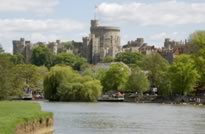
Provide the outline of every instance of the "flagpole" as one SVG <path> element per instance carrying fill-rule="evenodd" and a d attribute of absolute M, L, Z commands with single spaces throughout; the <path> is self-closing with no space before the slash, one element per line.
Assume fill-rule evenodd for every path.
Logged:
<path fill-rule="evenodd" d="M 99 6 L 95 5 L 95 10 L 94 19 L 97 20 L 97 11 L 98 7 Z"/>

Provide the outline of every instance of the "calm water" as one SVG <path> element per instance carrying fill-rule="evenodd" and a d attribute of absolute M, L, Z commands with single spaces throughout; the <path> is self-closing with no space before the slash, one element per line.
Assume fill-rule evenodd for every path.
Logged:
<path fill-rule="evenodd" d="M 41 104 L 44 110 L 53 112 L 55 120 L 55 134 L 205 134 L 205 108 L 196 107 L 192 106 L 177 106 L 171 105 L 153 104 L 111 103 L 52 103 L 42 102 Z"/>

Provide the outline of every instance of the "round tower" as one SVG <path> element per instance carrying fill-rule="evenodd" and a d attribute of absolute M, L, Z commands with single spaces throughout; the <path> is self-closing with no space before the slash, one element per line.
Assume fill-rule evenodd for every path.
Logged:
<path fill-rule="evenodd" d="M 91 20 L 91 28 L 94 28 L 99 26 L 99 20 Z"/>

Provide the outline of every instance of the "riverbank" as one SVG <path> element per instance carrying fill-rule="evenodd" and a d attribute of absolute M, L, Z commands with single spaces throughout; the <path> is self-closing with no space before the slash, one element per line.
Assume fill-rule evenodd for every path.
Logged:
<path fill-rule="evenodd" d="M 47 134 L 51 134 L 53 130 L 53 114 L 49 112 L 45 112 L 41 111 L 41 108 L 39 104 L 37 103 L 28 102 L 14 101 L 3 101 L 1 102 L 0 103 L 0 134 Z"/>
<path fill-rule="evenodd" d="M 158 96 L 152 95 L 154 96 L 150 95 L 148 96 L 144 95 L 146 96 L 133 96 L 129 97 L 127 95 L 125 98 L 125 102 L 129 102 L 146 103 L 152 103 L 169 104 L 182 104 L 199 105 L 205 105 L 205 96 L 165 96 L 167 97 L 162 96 Z"/>

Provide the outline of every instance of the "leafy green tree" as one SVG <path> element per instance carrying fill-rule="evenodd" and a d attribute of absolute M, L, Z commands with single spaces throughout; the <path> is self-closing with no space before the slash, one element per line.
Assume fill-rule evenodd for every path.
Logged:
<path fill-rule="evenodd" d="M 175 95 L 175 94 L 186 95 L 193 90 L 197 83 L 197 81 L 199 77 L 199 75 L 194 65 L 194 60 L 188 55 L 181 55 L 177 57 L 174 62 L 171 66 L 169 70 L 169 76 L 171 84 L 172 93 Z"/>
<path fill-rule="evenodd" d="M 130 71 L 128 66 L 122 63 L 113 63 L 112 65 L 111 63 L 109 70 L 106 72 L 104 77 L 102 78 L 101 83 L 102 83 L 104 92 L 106 92 L 112 90 L 123 90 L 124 87 L 128 79 L 128 78 Z"/>
<path fill-rule="evenodd" d="M 52 68 L 48 75 L 45 79 L 44 82 L 44 86 L 45 96 L 48 100 L 55 101 L 96 101 L 98 96 L 100 96 L 102 87 L 100 83 L 100 81 L 96 80 L 89 76 L 82 76 L 71 68 L 67 66 L 56 66 Z"/>
<path fill-rule="evenodd" d="M 71 49 L 71 51 L 74 47 L 71 41 L 67 41 L 69 42 L 63 42 L 62 45 L 67 49 Z"/>
<path fill-rule="evenodd" d="M 147 56 L 146 57 L 144 60 L 143 65 L 143 69 L 149 72 L 148 75 L 148 77 L 152 86 L 160 87 L 159 86 L 159 85 L 161 78 L 168 69 L 169 65 L 167 61 L 160 55 L 157 53 L 153 53 L 155 54 L 151 54 Z"/>
<path fill-rule="evenodd" d="M 129 91 L 133 92 L 137 92 L 142 95 L 143 95 L 143 92 L 147 91 L 149 88 L 149 82 L 147 76 L 145 74 L 145 72 L 144 72 L 138 68 L 134 68 L 133 67 L 132 72 L 128 79 L 126 86 L 126 90 Z"/>
<path fill-rule="evenodd" d="M 84 96 L 84 100 L 89 101 L 96 101 L 96 96 L 100 96 L 102 92 L 103 91 L 98 89 L 102 89 L 102 88 L 101 84 L 99 80 L 92 80 L 90 81 L 86 81 L 84 84 L 84 92 L 85 92 L 83 96 Z"/>
<path fill-rule="evenodd" d="M 25 62 L 24 56 L 21 54 L 17 54 L 15 55 L 16 54 L 12 55 L 11 56 L 10 60 L 15 64 L 24 64 Z"/>
<path fill-rule="evenodd" d="M 66 82 L 66 80 L 70 78 L 70 79 L 74 77 L 71 68 L 67 67 L 66 67 L 54 66 L 56 67 L 52 67 L 48 75 L 45 77 L 44 82 L 44 90 L 45 98 L 52 101 L 56 101 L 60 100 L 60 99 L 59 95 L 57 95 L 59 91 L 58 90 L 58 89 L 62 83 L 67 83 Z M 67 87 L 66 85 L 64 84 L 65 86 L 66 89 Z"/>
<path fill-rule="evenodd" d="M 86 60 L 83 58 L 78 56 L 71 53 L 61 53 L 57 55 L 55 62 L 55 64 L 63 64 L 68 65 L 72 67 L 74 68 L 72 69 L 79 70 L 80 70 L 82 65 L 86 63 Z"/>
<path fill-rule="evenodd" d="M 31 61 L 32 59 L 32 64 L 39 66 L 43 66 L 44 65 L 48 67 L 52 66 L 53 65 L 54 57 L 54 56 L 45 45 L 40 45 L 36 47 L 35 47 L 32 52 L 32 56 Z"/>
<path fill-rule="evenodd" d="M 38 67 L 35 66 L 30 64 L 19 64 L 14 67 L 13 66 L 12 72 L 13 76 L 14 76 L 12 81 L 12 85 L 14 93 L 14 94 L 18 94 L 19 96 L 23 94 L 24 88 L 30 88 L 34 90 L 37 89 L 41 88 L 43 87 L 39 87 L 39 81 L 42 80 L 42 75 L 39 71 L 38 73 Z"/>
<path fill-rule="evenodd" d="M 171 82 L 169 76 L 168 69 L 167 72 L 164 72 L 162 73 L 160 79 L 159 77 L 158 88 L 157 89 L 158 95 L 163 96 L 171 96 L 172 95 Z"/>
<path fill-rule="evenodd" d="M 198 71 L 200 75 L 200 79 L 198 84 L 198 88 L 200 88 L 205 89 L 205 31 L 197 31 L 190 35 L 188 48 L 192 55 L 193 59 L 194 59 L 197 70 Z"/>
<path fill-rule="evenodd" d="M 13 66 L 12 63 L 11 63 L 9 58 L 11 58 L 7 56 L 9 55 L 6 55 L 0 54 L 0 100 L 5 99 L 11 94 L 11 88 L 12 90 L 11 83 L 11 76 L 12 78 L 11 70 Z"/>
<path fill-rule="evenodd" d="M 107 70 L 104 68 L 99 68 L 96 72 L 95 78 L 101 81 L 103 80 L 106 75 Z"/>
<path fill-rule="evenodd" d="M 36 74 L 35 74 L 38 79 L 36 82 L 35 86 L 35 90 L 42 91 L 43 91 L 43 82 L 45 78 L 48 74 L 49 73 L 48 68 L 44 66 L 41 66 L 36 68 L 37 70 L 36 69 Z"/>
<path fill-rule="evenodd" d="M 130 64 L 137 64 L 139 66 L 143 65 L 142 64 L 143 58 L 144 60 L 144 55 L 140 54 L 141 53 L 131 52 L 122 52 L 124 53 L 120 53 L 116 55 L 115 61 L 120 62 L 122 62 L 129 65 Z"/>

